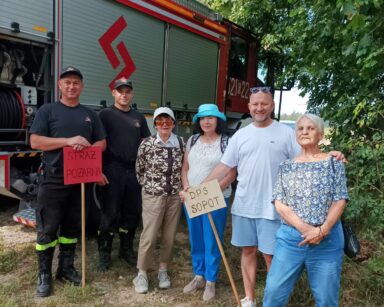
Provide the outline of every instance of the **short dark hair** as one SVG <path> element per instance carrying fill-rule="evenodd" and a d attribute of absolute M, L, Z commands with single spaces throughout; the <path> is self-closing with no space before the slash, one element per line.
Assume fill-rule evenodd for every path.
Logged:
<path fill-rule="evenodd" d="M 215 131 L 217 134 L 222 135 L 227 133 L 227 123 L 223 119 L 216 117 L 217 119 L 217 125 Z M 198 118 L 196 124 L 195 122 L 194 132 L 203 135 L 204 133 L 205 132 L 201 129 L 200 122 L 201 118 Z"/>

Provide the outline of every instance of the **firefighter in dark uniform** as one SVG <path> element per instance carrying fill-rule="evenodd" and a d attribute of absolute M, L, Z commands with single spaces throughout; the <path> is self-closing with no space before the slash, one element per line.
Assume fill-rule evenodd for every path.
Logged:
<path fill-rule="evenodd" d="M 103 187 L 101 202 L 101 221 L 98 234 L 99 268 L 103 272 L 109 269 L 111 260 L 111 249 L 114 233 L 119 232 L 120 242 L 119 256 L 131 265 L 136 265 L 137 256 L 133 249 L 133 242 L 136 229 L 141 221 L 141 188 L 137 180 L 135 172 L 135 164 L 138 148 L 142 139 L 151 135 L 145 117 L 130 106 L 134 95 L 132 81 L 123 78 L 115 81 L 112 93 L 114 104 L 98 113 L 107 133 L 107 148 L 103 155 L 103 170 L 110 184 Z"/>
<path fill-rule="evenodd" d="M 74 261 L 76 244 L 81 231 L 81 205 L 80 184 L 64 185 L 63 172 L 63 147 L 70 146 L 75 150 L 81 150 L 89 146 L 100 146 L 104 151 L 106 146 L 105 131 L 100 120 L 95 112 L 79 104 L 79 99 L 83 89 L 83 77 L 80 71 L 71 66 L 64 69 L 60 74 L 59 87 L 62 96 L 59 101 L 43 105 L 37 113 L 34 121 L 30 130 L 31 135 L 30 139 L 31 147 L 43 151 L 43 174 L 38 193 L 38 203 L 36 212 L 37 226 L 37 242 L 36 247 L 39 271 L 38 278 L 37 296 L 42 297 L 51 295 L 52 281 L 52 262 L 55 246 L 60 245 L 59 261 L 56 278 L 62 280 L 66 280 L 76 285 L 80 284 L 81 278 L 74 267 Z"/>

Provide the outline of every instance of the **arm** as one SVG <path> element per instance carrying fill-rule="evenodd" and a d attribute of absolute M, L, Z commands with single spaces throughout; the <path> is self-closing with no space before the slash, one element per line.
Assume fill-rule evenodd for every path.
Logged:
<path fill-rule="evenodd" d="M 141 140 L 150 136 L 151 134 L 146 120 L 144 116 L 142 116 L 141 133 Z"/>
<path fill-rule="evenodd" d="M 74 137 L 68 138 L 56 138 L 38 135 L 33 133 L 30 138 L 31 148 L 40 150 L 45 151 L 50 151 L 62 148 L 66 146 L 70 146 L 77 150 L 81 150 L 86 147 L 91 146 L 91 144 L 83 137 L 79 135 Z"/>
<path fill-rule="evenodd" d="M 232 167 L 225 177 L 220 180 L 219 183 L 221 189 L 224 190 L 236 179 L 237 175 L 237 169 Z"/>
<path fill-rule="evenodd" d="M 186 151 L 184 155 L 184 158 L 181 173 L 182 186 L 183 190 L 179 192 L 179 195 L 182 202 L 185 202 L 185 195 L 187 191 L 189 188 L 189 183 L 187 175 L 189 168 L 188 156 L 188 152 Z"/>
<path fill-rule="evenodd" d="M 348 164 L 348 160 L 347 160 L 342 152 L 338 151 L 330 151 L 329 154 L 330 155 L 334 157 L 336 158 L 334 159 L 341 161 L 346 164 Z"/>
<path fill-rule="evenodd" d="M 284 204 L 280 200 L 275 200 L 275 206 L 277 211 L 284 220 L 289 224 L 294 227 L 302 234 L 303 240 L 298 245 L 301 246 L 307 244 L 319 244 L 324 237 L 324 235 L 321 228 L 312 226 L 312 225 L 306 223 L 299 218 L 293 211 L 290 207 Z"/>
<path fill-rule="evenodd" d="M 342 199 L 337 201 L 333 202 L 329 210 L 327 217 L 325 221 L 321 227 L 321 229 L 324 235 L 327 235 L 332 228 L 339 219 L 340 219 L 343 212 L 346 206 L 346 199 Z"/>
<path fill-rule="evenodd" d="M 314 231 L 307 235 L 305 234 L 303 235 L 304 239 L 300 244 L 300 245 L 309 244 L 319 244 L 324 237 L 329 234 L 330 231 L 335 224 L 340 218 L 344 210 L 346 204 L 346 200 L 343 199 L 332 203 L 325 221 L 321 226 L 315 228 L 316 230 L 316 231 Z M 315 236 L 316 232 L 317 231 L 318 234 L 319 235 Z"/>
<path fill-rule="evenodd" d="M 144 150 L 145 144 L 142 142 L 139 147 L 137 156 L 135 168 L 136 168 L 136 176 L 138 181 L 141 186 L 143 186 L 144 182 L 143 182 L 145 170 L 145 157 Z"/>
<path fill-rule="evenodd" d="M 204 180 L 203 182 L 207 182 L 216 179 L 220 182 L 229 172 L 231 169 L 230 167 L 221 162 L 212 170 L 212 171 Z"/>
<path fill-rule="evenodd" d="M 279 200 L 275 200 L 275 206 L 276 210 L 283 219 L 290 225 L 296 228 L 302 234 L 315 227 L 312 226 L 306 223 L 299 218 L 290 207 L 284 204 Z"/>
<path fill-rule="evenodd" d="M 92 146 L 96 146 L 101 147 L 102 151 L 105 151 L 106 147 L 106 141 L 104 138 L 103 140 L 97 141 L 96 142 L 92 144 Z M 105 186 L 105 185 L 109 184 L 108 178 L 106 177 L 104 173 L 102 175 L 102 180 L 99 182 L 96 183 L 101 186 Z"/>
<path fill-rule="evenodd" d="M 101 139 L 103 140 L 97 141 L 96 142 L 91 145 L 93 146 L 98 146 L 102 148 L 102 151 L 105 151 L 107 144 L 105 139 Z"/>
<path fill-rule="evenodd" d="M 334 225 L 340 218 L 345 208 L 348 199 L 349 199 L 347 186 L 346 179 L 345 166 L 340 162 L 333 161 L 331 158 L 331 166 L 334 172 L 333 177 L 332 185 L 333 189 L 333 200 L 331 205 L 329 208 L 327 216 L 322 226 L 322 230 L 325 236 L 328 234 L 330 230 Z"/>
<path fill-rule="evenodd" d="M 188 152 L 186 151 L 184 155 L 183 163 L 181 173 L 181 177 L 183 190 L 187 190 L 189 187 L 189 183 L 187 175 L 189 168 L 188 156 Z"/>

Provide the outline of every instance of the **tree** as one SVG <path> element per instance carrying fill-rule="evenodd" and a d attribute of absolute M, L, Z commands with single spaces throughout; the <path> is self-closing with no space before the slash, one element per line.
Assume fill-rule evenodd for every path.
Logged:
<path fill-rule="evenodd" d="M 332 144 L 347 154 L 350 161 L 348 168 L 350 192 L 352 200 L 348 211 L 349 215 L 359 221 L 361 227 L 366 227 L 376 233 L 384 230 L 384 61 L 384 0 L 338 0 L 334 2 L 325 0 L 312 1 L 306 0 L 203 0 L 207 4 L 219 11 L 227 18 L 249 29 L 258 35 L 261 41 L 261 58 L 266 58 L 277 70 L 275 86 L 280 87 L 290 80 L 294 80 L 301 91 L 302 95 L 309 94 L 308 111 L 321 115 L 329 123 L 332 128 Z"/>

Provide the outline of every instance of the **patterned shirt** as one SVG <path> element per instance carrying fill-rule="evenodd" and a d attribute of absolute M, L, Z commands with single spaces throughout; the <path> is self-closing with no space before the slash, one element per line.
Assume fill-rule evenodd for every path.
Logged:
<path fill-rule="evenodd" d="M 181 171 L 184 148 L 185 146 L 181 138 L 177 147 L 165 147 L 165 145 L 157 140 L 156 136 L 152 136 L 143 140 L 139 147 L 136 163 L 136 170 L 137 178 L 145 193 L 156 196 L 164 196 L 178 193 L 181 188 Z M 179 148 L 181 144 L 183 148 Z"/>
<path fill-rule="evenodd" d="M 315 162 L 296 162 L 292 159 L 287 160 L 280 164 L 277 179 L 273 193 L 273 201 L 278 200 L 291 208 L 298 217 L 306 223 L 313 225 L 322 225 L 327 217 L 329 208 L 333 202 L 343 199 L 349 200 L 347 189 L 345 170 L 343 163 L 331 157 L 329 159 Z"/>

